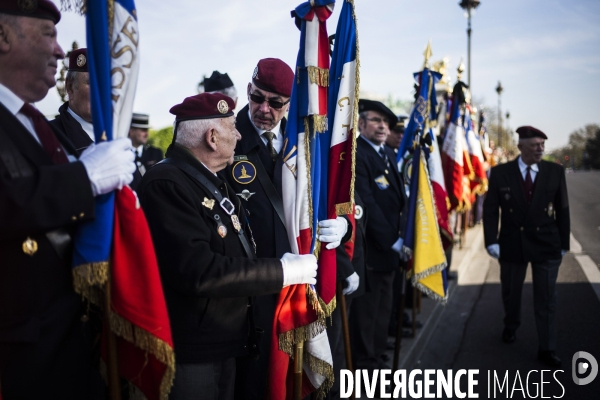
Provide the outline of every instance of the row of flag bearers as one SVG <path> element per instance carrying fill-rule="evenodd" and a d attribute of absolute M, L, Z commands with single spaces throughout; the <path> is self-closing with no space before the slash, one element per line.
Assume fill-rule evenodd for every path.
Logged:
<path fill-rule="evenodd" d="M 451 238 L 446 203 L 449 163 L 476 159 L 482 150 L 477 138 L 469 133 L 468 108 L 456 93 L 441 154 L 432 130 L 437 108 L 434 87 L 439 74 L 425 68 L 417 74 L 418 96 L 397 154 L 384 144 L 398 117 L 380 102 L 359 99 L 360 68 L 355 10 L 352 1 L 344 0 L 331 54 L 326 22 L 332 13 L 334 1 L 318 0 L 300 4 L 292 13 L 300 30 L 300 46 L 295 69 L 275 57 L 258 61 L 247 88 L 248 104 L 234 117 L 235 98 L 208 91 L 185 99 L 170 110 L 175 117 L 174 138 L 164 161 L 143 165 L 141 152 L 148 152 L 136 135 L 147 136 L 148 119 L 131 114 L 139 65 L 137 15 L 133 1 L 86 2 L 87 50 L 72 53 L 69 69 L 89 74 L 89 81 L 76 83 L 89 85 L 89 108 L 62 106 L 58 119 L 50 125 L 30 103 L 41 100 L 53 85 L 57 62 L 65 56 L 55 40 L 60 13 L 51 1 L 27 2 L 4 0 L 0 4 L 0 31 L 4 36 L 0 73 L 1 157 L 2 246 L 9 262 L 0 269 L 0 389 L 3 399 L 53 397 L 80 399 L 105 396 L 97 365 L 105 365 L 111 399 L 121 395 L 120 376 L 148 399 L 188 399 L 200 393 L 213 398 L 299 398 L 315 391 L 323 397 L 334 384 L 335 372 L 343 364 L 339 327 L 348 309 L 357 329 L 353 331 L 355 368 L 380 368 L 392 309 L 393 278 L 398 274 L 438 301 L 447 301 L 443 237 Z M 464 139 L 473 150 L 458 154 L 456 144 Z M 471 163 L 482 188 L 486 183 L 476 162 Z M 70 136 L 77 121 L 81 143 Z M 460 208 L 462 200 L 449 196 L 451 207 Z M 101 336 L 101 346 L 93 347 L 94 332 Z M 347 304 L 345 294 L 363 294 Z M 335 329 L 326 329 L 328 317 L 334 319 Z M 112 85 L 116 70 L 123 84 Z M 128 186 L 137 175 L 136 194 Z"/>

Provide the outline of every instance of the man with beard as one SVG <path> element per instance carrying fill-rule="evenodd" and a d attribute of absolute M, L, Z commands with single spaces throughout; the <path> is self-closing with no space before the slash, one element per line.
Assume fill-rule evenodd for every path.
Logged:
<path fill-rule="evenodd" d="M 247 92 L 249 104 L 237 114 L 236 126 L 242 137 L 236 146 L 234 164 L 230 166 L 225 174 L 236 195 L 242 200 L 242 205 L 246 210 L 255 241 L 258 257 L 280 258 L 284 253 L 291 251 L 284 222 L 281 180 L 283 157 L 282 151 L 286 121 L 284 117 L 288 109 L 294 81 L 294 74 L 291 68 L 280 59 L 267 58 L 259 61 L 253 73 L 252 80 L 247 87 Z M 260 356 L 259 360 L 238 359 L 237 393 L 244 393 L 243 399 L 264 399 L 266 386 L 271 334 L 275 308 L 278 295 L 268 295 L 256 297 L 254 314 L 257 328 L 264 331 L 260 345 Z M 338 246 L 345 235 L 351 233 L 346 219 L 340 217 L 336 219 L 320 221 L 320 241 L 328 243 L 328 248 L 334 248 Z"/>

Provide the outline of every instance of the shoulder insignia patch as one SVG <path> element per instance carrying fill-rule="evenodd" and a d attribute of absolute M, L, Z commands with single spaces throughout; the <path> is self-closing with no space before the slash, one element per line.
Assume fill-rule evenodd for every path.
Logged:
<path fill-rule="evenodd" d="M 256 177 L 256 168 L 251 162 L 244 160 L 245 161 L 240 161 L 235 164 L 232 169 L 232 176 L 235 181 L 241 184 L 248 184 L 252 182 Z"/>

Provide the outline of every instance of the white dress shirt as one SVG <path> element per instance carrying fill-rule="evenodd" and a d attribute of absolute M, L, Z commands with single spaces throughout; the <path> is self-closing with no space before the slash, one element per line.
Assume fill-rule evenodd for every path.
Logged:
<path fill-rule="evenodd" d="M 518 160 L 518 165 L 524 181 L 526 180 L 527 169 L 528 165 L 523 162 L 520 155 L 519 155 Z M 534 182 L 535 182 L 536 177 L 538 172 L 539 172 L 539 167 L 537 163 L 535 163 L 528 167 L 530 167 L 530 175 L 533 183 Z"/>
<path fill-rule="evenodd" d="M 280 129 L 281 119 L 278 124 L 269 132 L 274 132 L 273 143 L 273 147 L 279 154 L 283 146 L 283 134 Z M 251 123 L 255 128 L 264 144 L 267 146 L 268 142 L 267 138 L 263 134 L 268 130 L 259 129 L 254 123 L 250 114 L 250 110 L 248 110 L 248 115 Z"/>
<path fill-rule="evenodd" d="M 67 110 L 81 126 L 83 130 L 87 133 L 91 140 L 95 143 L 95 138 L 93 126 L 92 124 L 88 122 L 83 119 L 78 115 L 69 107 L 68 106 Z"/>
<path fill-rule="evenodd" d="M 37 142 L 41 144 L 41 143 L 35 131 L 33 123 L 31 119 L 24 114 L 20 112 L 21 108 L 26 103 L 22 100 L 9 89 L 0 83 L 0 101 L 23 125 L 31 134 Z"/>

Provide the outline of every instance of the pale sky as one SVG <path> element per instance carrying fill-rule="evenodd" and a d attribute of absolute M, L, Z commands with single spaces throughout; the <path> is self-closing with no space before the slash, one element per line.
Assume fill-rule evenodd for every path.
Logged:
<path fill-rule="evenodd" d="M 495 90 L 498 80 L 503 84 L 502 113 L 510 112 L 510 125 L 513 130 L 520 125 L 533 125 L 548 134 L 547 150 L 565 145 L 571 132 L 589 123 L 600 123 L 600 2 L 596 0 L 482 0 L 472 20 L 471 80 L 474 99 L 480 99 L 488 107 L 497 107 L 498 97 Z M 238 109 L 246 104 L 246 86 L 259 59 L 267 57 L 279 57 L 294 68 L 298 49 L 299 33 L 289 13 L 302 1 L 296 0 L 238 0 L 222 2 L 195 0 L 164 1 L 160 0 L 140 0 L 136 2 L 140 33 L 140 49 L 141 65 L 134 111 L 149 113 L 152 127 L 161 128 L 172 124 L 173 116 L 167 111 L 186 97 L 197 93 L 197 85 L 204 74 L 210 75 L 214 69 L 229 74 L 239 92 Z M 450 75 L 454 83 L 461 58 L 467 63 L 466 19 L 456 0 L 355 0 L 359 33 L 362 92 L 408 100 L 412 98 L 413 84 L 412 73 L 422 69 L 424 48 L 431 39 L 433 53 L 432 62 L 447 56 L 450 60 Z M 74 39 L 85 47 L 85 17 L 65 11 L 57 27 L 60 43 L 66 53 Z M 55 114 L 61 99 L 53 88 L 38 106 L 45 115 Z M 334 34 L 343 0 L 337 0 L 335 12 L 328 21 L 328 34 Z M 53 0 L 59 7 L 61 0 Z"/>

